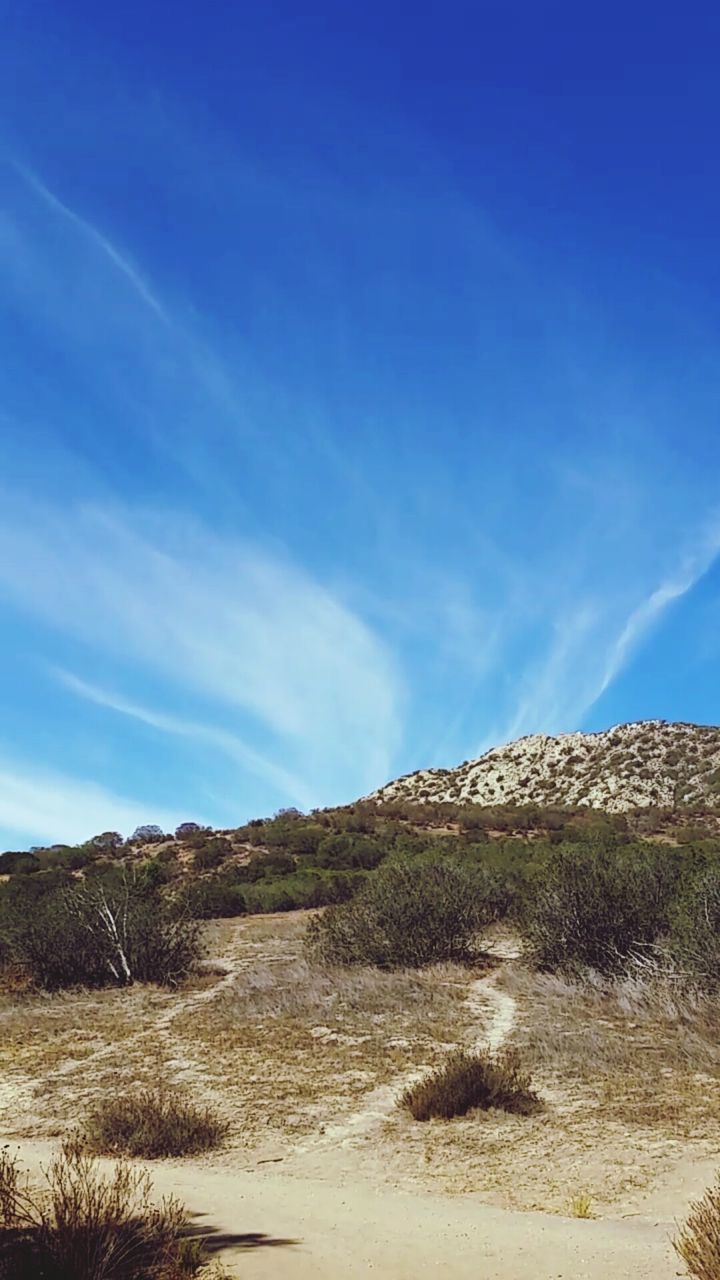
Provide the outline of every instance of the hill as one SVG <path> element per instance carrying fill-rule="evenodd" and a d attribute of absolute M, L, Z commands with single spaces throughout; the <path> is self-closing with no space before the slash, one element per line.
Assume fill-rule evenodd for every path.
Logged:
<path fill-rule="evenodd" d="M 499 805 L 586 806 L 616 813 L 647 807 L 673 809 L 699 807 L 720 810 L 720 727 L 652 720 L 620 725 L 602 732 L 527 736 L 503 746 L 493 748 L 479 758 L 451 769 L 425 769 L 402 777 L 384 786 L 367 798 L 377 802 L 408 801 L 419 803 L 471 803 L 483 806 Z"/>

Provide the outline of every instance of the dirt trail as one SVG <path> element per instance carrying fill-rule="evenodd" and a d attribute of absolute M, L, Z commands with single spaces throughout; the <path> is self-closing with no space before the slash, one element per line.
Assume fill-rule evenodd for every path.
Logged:
<path fill-rule="evenodd" d="M 371 1275 L 391 1280 L 420 1280 L 424 1276 L 441 1275 L 454 1280 L 615 1280 L 671 1280 L 679 1270 L 669 1242 L 673 1222 L 636 1217 L 630 1220 L 577 1221 L 535 1213 L 519 1213 L 488 1206 L 474 1196 L 460 1197 L 373 1187 L 360 1180 L 333 1185 L 333 1167 L 328 1165 L 326 1180 L 299 1179 L 287 1173 L 206 1168 L 193 1162 L 164 1163 L 150 1168 L 157 1195 L 177 1194 L 194 1215 L 198 1226 L 236 1240 L 221 1254 L 224 1264 L 243 1280 L 337 1280 L 341 1276 L 354 1280 Z M 23 1143 L 22 1156 L 31 1167 L 49 1159 L 49 1144 Z"/>

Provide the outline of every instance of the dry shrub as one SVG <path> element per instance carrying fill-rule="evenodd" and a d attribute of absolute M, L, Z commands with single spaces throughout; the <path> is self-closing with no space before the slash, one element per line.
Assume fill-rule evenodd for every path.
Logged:
<path fill-rule="evenodd" d="M 169 1198 L 156 1207 L 150 1200 L 152 1185 L 147 1175 L 119 1161 L 107 1175 L 99 1171 L 94 1159 L 70 1142 L 54 1157 L 37 1186 L 23 1173 L 6 1146 L 0 1153 L 0 1276 L 5 1280 L 123 1280 L 179 1280 L 197 1275 L 204 1265 L 202 1245 L 187 1237 L 188 1220 L 179 1202 Z"/>
<path fill-rule="evenodd" d="M 676 1251 L 687 1267 L 689 1275 L 699 1280 L 720 1280 L 720 1181 L 713 1187 L 708 1189 L 700 1200 L 691 1204 L 688 1216 L 673 1244 Z"/>
<path fill-rule="evenodd" d="M 227 1126 L 211 1109 L 198 1106 L 185 1097 L 170 1092 L 162 1085 L 111 1098 L 103 1099 L 87 1117 L 81 1139 L 87 1149 L 97 1154 L 116 1154 L 149 1159 L 194 1154 L 217 1147 L 225 1137 Z"/>
<path fill-rule="evenodd" d="M 463 1115 L 474 1109 L 498 1109 L 522 1115 L 532 1114 L 540 1108 L 539 1098 L 532 1090 L 529 1075 L 522 1069 L 516 1053 L 508 1052 L 494 1056 L 484 1053 L 459 1050 L 450 1054 L 444 1063 L 431 1074 L 406 1089 L 399 1099 L 399 1105 L 409 1110 L 415 1120 L 425 1121 L 434 1117 L 447 1119 Z"/>

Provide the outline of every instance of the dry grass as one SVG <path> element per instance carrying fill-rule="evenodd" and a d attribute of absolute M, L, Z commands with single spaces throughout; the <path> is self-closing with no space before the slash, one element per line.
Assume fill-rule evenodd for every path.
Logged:
<path fill-rule="evenodd" d="M 685 1264 L 689 1275 L 699 1280 L 720 1280 L 720 1182 L 706 1192 L 701 1199 L 691 1205 L 687 1219 L 673 1242 L 676 1251 Z"/>
<path fill-rule="evenodd" d="M 509 967 L 503 976 L 504 988 L 517 998 L 525 1012 L 514 1041 L 561 1095 L 574 1094 L 575 1102 L 593 1103 L 605 1118 L 634 1127 L 642 1125 L 672 1128 L 689 1136 L 703 1130 L 708 1121 L 715 1126 L 720 1098 L 720 1001 L 681 977 L 662 973 L 646 976 L 641 973 L 613 981 L 593 978 L 581 982 Z"/>
<path fill-rule="evenodd" d="M 26 1177 L 6 1149 L 0 1151 L 0 1276 L 5 1280 L 70 1280 L 189 1280 L 204 1268 L 202 1244 L 189 1238 L 188 1220 L 181 1204 L 172 1198 L 157 1206 L 151 1202 L 152 1183 L 146 1174 L 120 1162 L 106 1174 L 77 1145 L 66 1144 L 43 1173 L 39 1186 Z"/>
<path fill-rule="evenodd" d="M 309 967 L 301 949 L 306 913 L 210 923 L 206 940 L 215 971 L 177 993 L 145 988 L 52 996 L 12 997 L 0 1002 L 0 1106 L 6 1135 L 46 1137 L 71 1129 L 99 1100 L 163 1082 L 197 1095 L 230 1126 L 224 1151 L 203 1158 L 222 1164 L 283 1158 L 284 1168 L 332 1177 L 359 1163 L 365 1176 L 476 1194 L 497 1204 L 567 1213 L 571 1188 L 586 1191 L 598 1213 L 637 1210 L 639 1192 L 680 1161 L 714 1158 L 720 1138 L 720 1010 L 715 1001 L 670 978 L 583 986 L 529 973 L 512 961 L 488 980 L 487 1002 L 465 968 L 444 965 L 420 971 L 320 970 Z M 490 994 L 496 982 L 518 1002 L 513 1039 L 546 1105 L 543 1113 L 521 1117 L 497 1111 L 457 1118 L 451 1123 L 415 1124 L 394 1102 L 403 1085 L 440 1065 L 454 1048 L 477 1046 L 498 1008 Z"/>
<path fill-rule="evenodd" d="M 302 941 L 308 914 L 210 922 L 205 937 L 214 973 L 201 975 L 178 993 L 138 985 L 130 989 L 48 995 L 9 995 L 0 1000 L 0 1111 L 5 1110 L 4 1131 L 18 1137 L 55 1137 L 71 1128 L 103 1099 L 158 1084 L 202 1091 L 203 1101 L 230 1124 L 229 1147 L 255 1148 L 314 1133 L 361 1103 L 364 1094 L 419 1066 L 431 1066 L 473 1020 L 464 1004 L 469 979 L 466 970 L 446 964 L 422 972 L 326 971 L 311 969 L 303 958 Z"/>
<path fill-rule="evenodd" d="M 314 1132 L 327 1121 L 338 1122 L 371 1091 L 428 1062 L 432 1063 L 457 1041 L 458 1030 L 472 1017 L 464 1005 L 468 982 L 466 969 L 445 963 L 422 971 L 334 970 L 313 968 L 302 956 L 299 937 L 286 937 L 278 953 L 269 947 L 214 1001 L 193 1016 L 192 1037 L 203 1050 L 211 1077 L 226 1099 L 232 1097 L 235 1108 L 244 1115 L 244 1137 L 251 1140 L 277 1133 L 293 1137 Z M 190 1036 L 190 1018 L 180 1018 L 175 1027 L 180 1035 Z"/>

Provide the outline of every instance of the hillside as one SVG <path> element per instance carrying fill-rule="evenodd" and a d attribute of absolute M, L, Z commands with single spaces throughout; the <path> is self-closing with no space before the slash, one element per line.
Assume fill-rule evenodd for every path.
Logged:
<path fill-rule="evenodd" d="M 472 803 L 482 806 L 498 805 L 587 806 L 617 813 L 643 807 L 720 809 L 720 727 L 652 720 L 620 725 L 602 732 L 528 736 L 489 751 L 476 760 L 468 761 L 453 769 L 425 769 L 406 775 L 384 786 L 367 798 L 380 802 L 406 800 L 421 803 Z"/>

